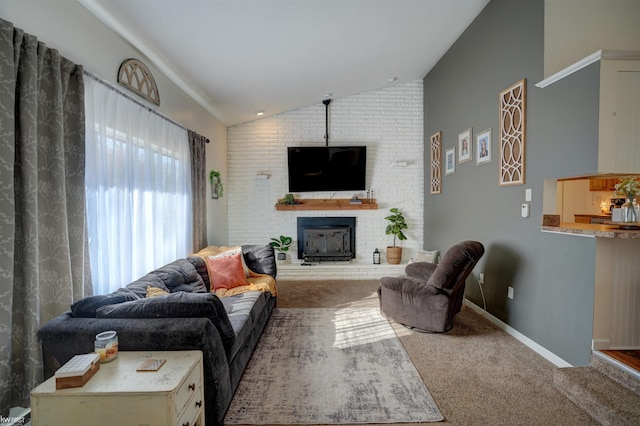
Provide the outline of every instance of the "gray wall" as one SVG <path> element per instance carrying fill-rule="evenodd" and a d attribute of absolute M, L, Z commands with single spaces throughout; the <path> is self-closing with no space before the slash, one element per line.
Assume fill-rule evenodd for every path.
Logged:
<path fill-rule="evenodd" d="M 473 161 L 456 165 L 455 175 L 443 176 L 442 194 L 425 193 L 425 234 L 424 248 L 444 250 L 461 240 L 474 239 L 484 243 L 486 252 L 467 284 L 466 297 L 479 306 L 484 306 L 477 282 L 478 272 L 485 272 L 484 290 L 488 312 L 571 364 L 582 365 L 589 363 L 593 316 L 595 240 L 590 238 L 543 233 L 541 229 L 543 182 L 547 179 L 595 172 L 597 168 L 598 96 L 599 65 L 595 64 L 545 89 L 538 89 L 533 85 L 543 79 L 544 19 L 544 0 L 518 1 L 492 0 L 425 78 L 425 164 L 429 164 L 429 136 L 441 129 L 443 136 L 443 151 L 457 144 L 457 133 L 472 126 L 474 135 L 488 128 L 492 129 L 492 163 L 475 165 L 475 150 Z M 498 186 L 498 93 L 523 78 L 527 78 L 527 128 L 525 185 L 502 187 Z M 528 218 L 520 218 L 520 205 L 524 202 L 525 188 L 532 188 L 531 212 Z M 514 287 L 514 300 L 507 298 L 507 285 Z M 425 188 L 429 188 L 429 170 L 425 170 Z"/>

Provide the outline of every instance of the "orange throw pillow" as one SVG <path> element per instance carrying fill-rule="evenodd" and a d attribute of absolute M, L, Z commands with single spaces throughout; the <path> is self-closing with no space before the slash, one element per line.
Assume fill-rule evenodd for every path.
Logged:
<path fill-rule="evenodd" d="M 212 292 L 221 289 L 229 289 L 244 285 L 248 285 L 242 265 L 241 252 L 233 255 L 228 255 L 208 256 L 206 260 L 209 271 Z"/>

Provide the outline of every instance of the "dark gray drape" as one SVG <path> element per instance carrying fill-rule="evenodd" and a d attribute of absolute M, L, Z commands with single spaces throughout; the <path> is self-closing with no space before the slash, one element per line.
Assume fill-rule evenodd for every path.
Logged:
<path fill-rule="evenodd" d="M 206 199 L 207 180 L 206 165 L 206 148 L 207 138 L 193 131 L 189 130 L 189 145 L 191 156 L 192 205 L 193 209 L 193 247 L 194 253 L 207 245 Z"/>
<path fill-rule="evenodd" d="M 84 171 L 85 133 L 82 67 L 71 62 L 30 35 L 0 18 L 0 153 L 0 239 L 2 243 L 0 261 L 0 413 L 6 417 L 11 406 L 29 406 L 30 390 L 42 380 L 42 358 L 37 336 L 39 327 L 55 316 L 67 310 L 73 301 L 91 292 L 90 273 L 86 241 Z"/>

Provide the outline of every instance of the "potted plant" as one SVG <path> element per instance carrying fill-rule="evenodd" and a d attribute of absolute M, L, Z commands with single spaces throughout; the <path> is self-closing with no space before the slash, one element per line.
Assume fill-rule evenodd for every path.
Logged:
<path fill-rule="evenodd" d="M 209 174 L 209 180 L 211 185 L 212 193 L 212 199 L 216 199 L 223 196 L 224 189 L 222 184 L 221 175 L 219 171 L 211 170 Z"/>
<path fill-rule="evenodd" d="M 400 264 L 402 253 L 402 247 L 396 245 L 396 240 L 406 240 L 407 238 L 402 231 L 408 228 L 402 212 L 396 208 L 391 208 L 390 211 L 391 214 L 384 218 L 389 222 L 386 228 L 386 235 L 394 235 L 393 246 L 387 246 L 386 254 L 387 262 L 390 264 Z"/>
<path fill-rule="evenodd" d="M 289 249 L 292 242 L 292 238 L 287 236 L 282 236 L 282 235 L 278 238 L 271 238 L 270 244 L 277 252 L 278 250 L 277 256 L 277 260 L 282 260 L 280 261 L 286 260 L 286 253 Z"/>
<path fill-rule="evenodd" d="M 285 205 L 292 205 L 297 204 L 294 194 L 288 193 L 282 199 L 278 200 L 278 204 Z"/>

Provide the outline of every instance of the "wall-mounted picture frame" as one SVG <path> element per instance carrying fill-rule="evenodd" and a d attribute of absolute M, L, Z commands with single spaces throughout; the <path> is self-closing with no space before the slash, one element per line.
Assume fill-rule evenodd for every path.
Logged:
<path fill-rule="evenodd" d="M 445 175 L 450 175 L 455 173 L 455 153 L 456 149 L 457 148 L 453 147 L 448 149 L 445 152 Z"/>
<path fill-rule="evenodd" d="M 525 154 L 526 132 L 526 79 L 524 78 L 499 93 L 500 124 L 498 133 L 499 175 L 499 185 L 504 186 L 525 184 Z"/>
<path fill-rule="evenodd" d="M 492 146 L 491 127 L 481 132 L 476 135 L 476 164 L 483 164 L 491 162 L 491 144 Z"/>
<path fill-rule="evenodd" d="M 473 129 L 469 128 L 459 133 L 458 138 L 458 162 L 461 163 L 471 161 L 472 157 L 473 148 L 473 144 L 471 139 L 472 135 L 472 130 Z"/>
<path fill-rule="evenodd" d="M 441 153 L 442 147 L 442 132 L 439 131 L 430 136 L 430 190 L 431 194 L 437 194 L 441 193 L 442 173 L 442 167 L 441 163 L 442 159 Z"/>

